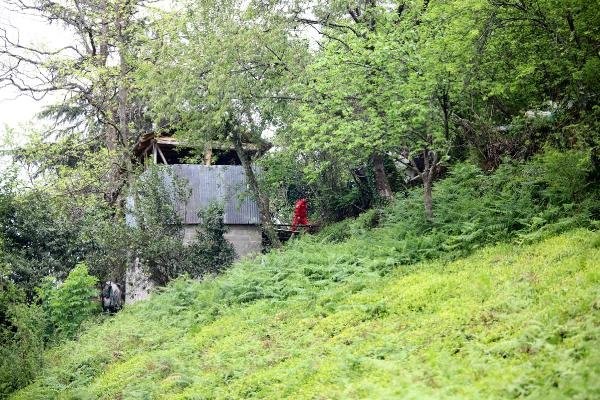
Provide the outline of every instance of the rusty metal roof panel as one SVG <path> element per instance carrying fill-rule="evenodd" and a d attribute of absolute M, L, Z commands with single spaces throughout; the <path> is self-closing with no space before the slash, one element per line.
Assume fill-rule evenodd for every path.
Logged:
<path fill-rule="evenodd" d="M 196 224 L 200 222 L 197 215 L 198 211 L 205 208 L 213 202 L 221 203 L 224 207 L 224 222 L 228 224 L 259 225 L 259 213 L 257 204 L 252 198 L 246 183 L 246 177 L 242 166 L 222 165 L 211 166 L 178 164 L 169 166 L 177 177 L 184 179 L 187 183 L 191 193 L 187 203 L 176 208 L 185 224 Z"/>

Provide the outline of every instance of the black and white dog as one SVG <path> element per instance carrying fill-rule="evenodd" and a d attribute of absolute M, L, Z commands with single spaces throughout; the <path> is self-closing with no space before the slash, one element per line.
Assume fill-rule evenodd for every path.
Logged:
<path fill-rule="evenodd" d="M 111 281 L 107 281 L 104 285 L 102 291 L 102 307 L 104 312 L 114 313 L 118 311 L 122 308 L 124 301 L 124 294 L 122 290 L 120 285 L 116 283 Z"/>

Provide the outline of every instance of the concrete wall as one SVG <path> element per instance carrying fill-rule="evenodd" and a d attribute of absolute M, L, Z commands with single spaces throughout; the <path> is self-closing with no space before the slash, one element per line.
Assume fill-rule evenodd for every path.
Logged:
<path fill-rule="evenodd" d="M 225 235 L 225 239 L 233 245 L 236 255 L 236 259 L 260 253 L 262 250 L 262 233 L 260 227 L 256 225 L 227 225 L 228 231 Z M 195 236 L 197 225 L 184 225 L 184 243 L 187 244 L 191 242 Z"/>
<path fill-rule="evenodd" d="M 227 240 L 233 245 L 236 255 L 236 259 L 238 259 L 260 253 L 262 250 L 262 232 L 260 227 L 255 225 L 228 225 L 228 232 L 224 235 L 226 240 Z"/>
<path fill-rule="evenodd" d="M 134 261 L 132 266 L 126 270 L 126 278 L 125 303 L 130 304 L 139 300 L 143 300 L 149 297 L 155 286 L 143 270 L 138 257 Z"/>

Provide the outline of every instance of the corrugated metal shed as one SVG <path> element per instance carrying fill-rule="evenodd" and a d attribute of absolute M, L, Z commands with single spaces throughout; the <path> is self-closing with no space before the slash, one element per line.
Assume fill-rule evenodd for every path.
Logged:
<path fill-rule="evenodd" d="M 224 204 L 224 220 L 225 224 L 259 225 L 259 211 L 256 203 L 252 198 L 246 183 L 246 177 L 242 166 L 232 165 L 217 165 L 213 166 L 197 165 L 169 165 L 176 176 L 186 180 L 191 191 L 191 195 L 185 205 L 177 207 L 184 224 L 196 224 L 200 222 L 197 215 L 199 210 L 207 207 L 210 203 L 215 202 Z"/>

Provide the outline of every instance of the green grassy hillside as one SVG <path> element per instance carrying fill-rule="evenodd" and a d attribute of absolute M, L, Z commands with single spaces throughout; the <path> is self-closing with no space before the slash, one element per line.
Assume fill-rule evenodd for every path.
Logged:
<path fill-rule="evenodd" d="M 482 249 L 470 256 L 453 261 L 436 261 L 405 266 L 392 266 L 392 259 L 375 256 L 379 249 L 389 249 L 390 243 L 378 234 L 338 244 L 322 244 L 315 240 L 303 240 L 258 260 L 240 264 L 221 277 L 201 283 L 179 280 L 151 300 L 131 306 L 101 325 L 90 327 L 79 339 L 48 352 L 46 370 L 33 384 L 12 396 L 16 399 L 233 399 L 237 398 L 346 399 L 502 398 L 589 399 L 600 397 L 600 235 L 591 231 L 577 230 L 531 245 L 501 245 Z M 370 249 L 369 257 L 361 259 L 357 252 Z"/>

